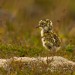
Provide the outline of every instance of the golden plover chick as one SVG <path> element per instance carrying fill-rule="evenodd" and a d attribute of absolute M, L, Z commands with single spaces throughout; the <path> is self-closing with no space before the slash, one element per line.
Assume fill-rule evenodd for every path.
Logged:
<path fill-rule="evenodd" d="M 36 27 L 41 29 L 41 37 L 42 43 L 45 48 L 49 50 L 51 50 L 51 51 L 53 54 L 53 56 L 55 52 L 60 49 L 60 43 L 61 43 L 59 38 L 57 34 L 53 31 L 53 26 L 52 21 L 48 20 L 50 19 L 44 19 L 46 20 L 41 20 L 39 21 L 39 25 Z"/>

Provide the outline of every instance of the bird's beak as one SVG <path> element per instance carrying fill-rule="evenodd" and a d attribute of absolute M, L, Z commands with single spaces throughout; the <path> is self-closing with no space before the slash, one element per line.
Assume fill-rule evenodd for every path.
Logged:
<path fill-rule="evenodd" d="M 39 28 L 41 26 L 36 26 L 36 28 Z"/>

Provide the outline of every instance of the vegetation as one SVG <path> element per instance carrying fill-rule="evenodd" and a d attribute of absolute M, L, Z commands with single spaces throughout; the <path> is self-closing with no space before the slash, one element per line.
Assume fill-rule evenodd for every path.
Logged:
<path fill-rule="evenodd" d="M 48 18 L 52 20 L 53 22 L 54 29 L 57 34 L 58 34 L 61 39 L 62 43 L 61 44 L 61 49 L 55 54 L 59 56 L 59 55 L 71 60 L 75 62 L 75 34 L 74 36 L 75 30 L 75 1 L 73 0 L 54 0 L 20 0 L 0 0 L 0 58 L 10 58 L 15 56 L 20 57 L 27 56 L 32 57 L 45 56 L 49 55 L 50 56 L 52 55 L 49 51 L 45 50 L 42 46 L 41 39 L 39 31 L 35 28 L 37 25 L 39 20 L 41 19 Z M 12 67 L 10 71 L 8 69 L 8 72 L 2 68 L 0 70 L 0 74 L 5 75 L 38 75 L 49 75 L 51 74 L 50 70 L 48 73 L 46 70 L 46 66 L 48 65 L 41 64 L 42 66 L 41 73 L 38 65 L 37 69 L 34 63 L 32 66 L 34 69 L 35 70 L 31 70 L 28 66 L 27 64 L 26 67 L 24 63 L 22 63 L 12 62 L 11 67 Z M 66 71 L 66 73 L 62 71 L 63 72 L 56 72 L 52 75 L 71 75 L 75 75 L 75 71 L 73 74 L 70 73 L 70 70 L 68 74 Z M 18 64 L 15 64 L 16 63 Z"/>

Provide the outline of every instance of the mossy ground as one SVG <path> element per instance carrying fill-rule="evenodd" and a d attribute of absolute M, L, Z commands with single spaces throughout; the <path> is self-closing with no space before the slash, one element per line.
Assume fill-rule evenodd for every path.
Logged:
<path fill-rule="evenodd" d="M 22 57 L 27 56 L 31 57 L 46 56 L 50 56 L 52 55 L 50 51 L 48 51 L 44 48 L 42 46 L 40 34 L 40 30 L 39 30 L 35 28 L 38 24 L 38 21 L 42 19 L 47 18 L 51 19 L 53 21 L 54 31 L 58 34 L 61 39 L 62 43 L 61 41 L 62 46 L 60 50 L 56 53 L 57 56 L 61 56 L 66 58 L 75 62 L 75 28 L 75 1 L 73 0 L 54 0 L 20 0 L 10 0 L 4 1 L 6 0 L 0 0 L 0 58 L 9 58 L 17 56 L 18 57 Z M 42 64 L 43 65 L 42 72 L 39 71 L 39 67 L 33 66 L 33 65 L 31 66 L 35 69 L 33 71 L 27 66 L 23 66 L 22 63 L 17 63 L 17 65 L 13 63 L 11 64 L 12 68 L 13 69 L 8 70 L 8 72 L 2 68 L 0 70 L 0 74 L 3 75 L 52 75 L 51 72 L 46 72 L 46 69 L 43 69 L 47 66 Z M 75 75 L 75 72 L 74 74 L 68 73 L 66 71 L 66 73 L 62 71 L 63 72 L 55 72 L 53 75 Z"/>

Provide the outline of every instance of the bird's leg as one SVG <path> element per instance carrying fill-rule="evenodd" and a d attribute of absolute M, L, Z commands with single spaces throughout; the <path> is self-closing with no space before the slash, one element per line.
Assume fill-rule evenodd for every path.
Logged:
<path fill-rule="evenodd" d="M 47 64 L 48 64 L 53 61 L 54 53 L 53 55 L 54 52 L 53 51 L 49 51 L 49 53 L 47 55 Z M 50 60 L 49 58 L 49 54 L 52 54 L 52 58 Z"/>
<path fill-rule="evenodd" d="M 52 57 L 51 62 L 53 60 L 54 54 L 53 50 L 51 51 Z"/>
<path fill-rule="evenodd" d="M 48 63 L 49 52 L 47 55 L 47 65 Z"/>
<path fill-rule="evenodd" d="M 56 51 L 54 47 L 53 47 L 51 51 L 52 55 L 52 61 L 55 55 L 56 55 Z"/>
<path fill-rule="evenodd" d="M 52 60 L 49 59 L 51 52 L 50 50 L 47 54 L 47 64 L 48 64 L 53 60 L 51 59 Z"/>

